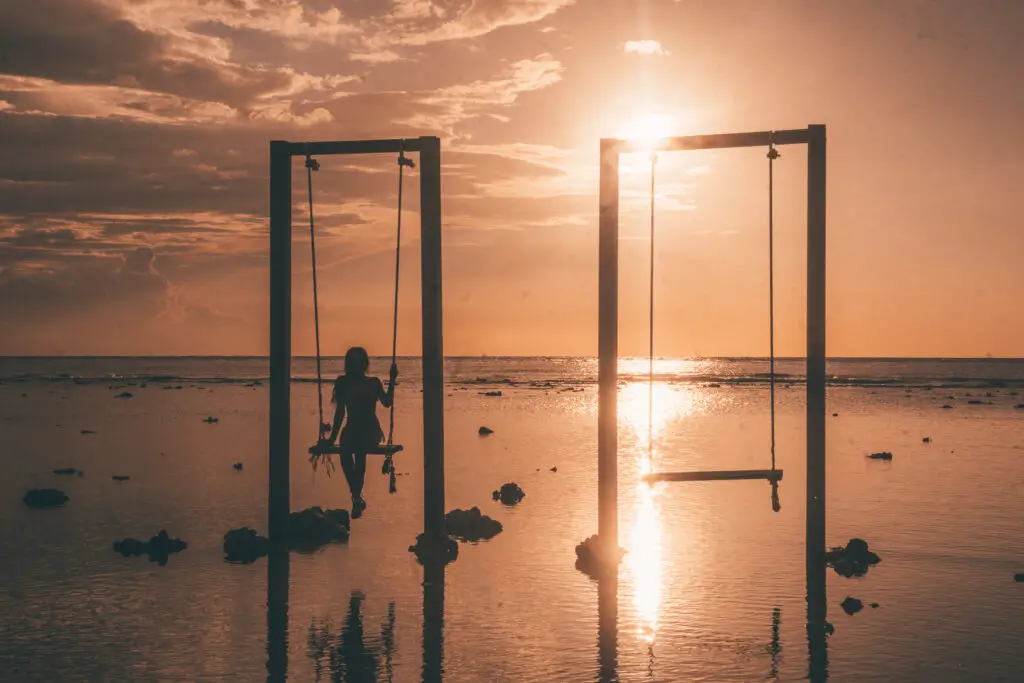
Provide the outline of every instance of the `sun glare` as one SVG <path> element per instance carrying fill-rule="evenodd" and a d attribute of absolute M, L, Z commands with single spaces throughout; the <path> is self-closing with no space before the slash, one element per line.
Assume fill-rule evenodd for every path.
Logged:
<path fill-rule="evenodd" d="M 622 139 L 628 139 L 633 141 L 644 151 L 649 152 L 655 150 L 662 139 L 674 135 L 675 121 L 667 115 L 654 113 L 649 113 L 637 117 L 624 128 L 618 137 Z"/>

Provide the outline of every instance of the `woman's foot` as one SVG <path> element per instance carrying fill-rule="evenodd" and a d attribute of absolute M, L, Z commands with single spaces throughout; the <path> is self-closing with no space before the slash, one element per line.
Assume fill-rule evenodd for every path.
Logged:
<path fill-rule="evenodd" d="M 353 496 L 352 501 L 352 510 L 351 515 L 353 519 L 358 519 L 362 514 L 366 507 L 366 501 L 360 496 Z"/>

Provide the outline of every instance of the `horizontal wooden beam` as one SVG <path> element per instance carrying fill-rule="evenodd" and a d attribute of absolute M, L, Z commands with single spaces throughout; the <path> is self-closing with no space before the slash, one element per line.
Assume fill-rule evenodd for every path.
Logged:
<path fill-rule="evenodd" d="M 783 470 L 726 470 L 722 471 L 665 472 L 654 472 L 642 477 L 647 482 L 659 482 L 719 481 L 736 480 L 756 480 L 781 481 L 783 477 Z"/>
<path fill-rule="evenodd" d="M 810 139 L 809 129 L 797 129 L 795 130 L 766 131 L 725 134 L 717 134 L 662 138 L 654 142 L 652 151 L 679 151 L 735 148 L 748 147 L 767 147 L 770 141 L 777 145 L 806 144 Z M 629 139 L 602 138 L 602 149 L 611 148 L 623 153 L 651 152 L 652 144 Z"/>
<path fill-rule="evenodd" d="M 418 153 L 423 147 L 426 141 L 437 138 L 423 137 L 419 138 L 366 140 L 303 142 L 282 142 L 287 145 L 291 156 L 304 156 L 308 154 L 313 156 L 365 154 L 396 153 L 402 151 Z"/>

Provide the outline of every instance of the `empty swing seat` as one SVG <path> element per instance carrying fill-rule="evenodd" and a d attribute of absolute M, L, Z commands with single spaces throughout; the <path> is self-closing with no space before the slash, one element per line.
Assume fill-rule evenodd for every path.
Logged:
<path fill-rule="evenodd" d="M 648 483 L 659 482 L 718 481 L 737 480 L 765 480 L 776 483 L 783 479 L 783 470 L 724 470 L 720 471 L 663 472 L 654 472 L 644 476 L 643 480 Z"/>
<path fill-rule="evenodd" d="M 378 445 L 366 450 L 366 455 L 377 455 L 392 456 L 397 453 L 403 451 L 403 446 L 395 444 L 391 445 L 383 444 Z M 317 444 L 309 448 L 309 454 L 319 455 L 322 454 L 340 454 L 340 447 L 335 444 L 327 444 L 325 445 Z"/>

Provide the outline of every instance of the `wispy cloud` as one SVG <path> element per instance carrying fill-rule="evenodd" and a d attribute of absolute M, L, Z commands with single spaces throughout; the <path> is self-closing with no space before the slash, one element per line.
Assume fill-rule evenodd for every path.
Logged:
<path fill-rule="evenodd" d="M 644 55 L 657 55 L 666 56 L 670 53 L 657 41 L 649 39 L 643 40 L 627 41 L 624 46 L 625 53 L 634 53 Z"/>

